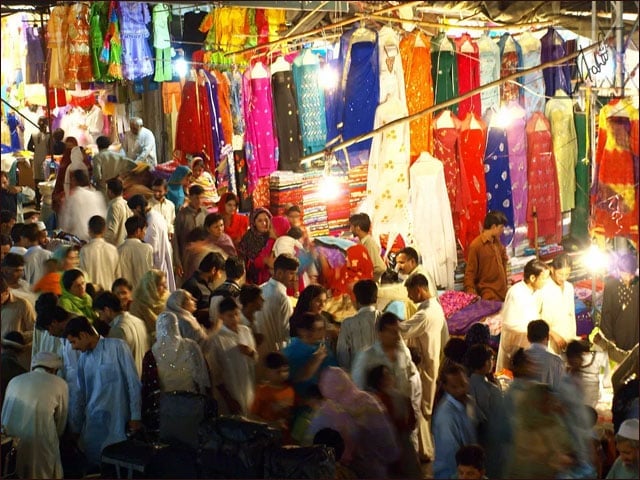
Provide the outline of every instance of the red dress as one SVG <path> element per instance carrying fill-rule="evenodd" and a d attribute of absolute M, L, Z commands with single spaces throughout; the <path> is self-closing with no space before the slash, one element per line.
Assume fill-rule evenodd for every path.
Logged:
<path fill-rule="evenodd" d="M 249 228 L 249 219 L 247 216 L 239 214 L 233 214 L 228 225 L 225 220 L 224 232 L 231 237 L 234 244 L 236 246 Z"/>
<path fill-rule="evenodd" d="M 559 189 L 550 124 L 542 112 L 535 112 L 526 124 L 527 146 L 527 176 L 528 186 L 527 209 L 527 220 L 529 244 L 533 247 L 535 239 L 535 232 L 533 210 L 535 206 L 538 219 L 538 237 L 544 237 L 545 243 L 559 243 L 562 238 L 562 227 Z"/>
<path fill-rule="evenodd" d="M 455 39 L 458 67 L 458 78 L 459 76 L 458 91 L 459 95 L 466 93 L 480 86 L 480 75 L 479 52 L 477 44 L 467 32 L 459 38 Z M 481 115 L 481 106 L 480 93 L 461 101 L 458 106 L 458 118 L 464 118 L 468 112 L 472 112 Z"/>
<path fill-rule="evenodd" d="M 195 82 L 189 81 L 183 86 L 182 99 L 177 119 L 175 149 L 186 153 L 201 152 L 205 153 L 208 161 L 206 166 L 209 171 L 215 171 L 216 166 L 212 163 L 214 158 L 214 151 L 211 119 L 210 115 L 208 91 L 207 87 L 203 85 L 196 86 Z"/>

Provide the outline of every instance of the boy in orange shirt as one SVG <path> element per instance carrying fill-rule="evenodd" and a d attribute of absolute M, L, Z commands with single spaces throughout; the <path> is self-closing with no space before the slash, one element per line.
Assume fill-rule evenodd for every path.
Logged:
<path fill-rule="evenodd" d="M 292 410 L 295 394 L 292 386 L 288 383 L 289 371 L 289 366 L 287 358 L 281 352 L 271 352 L 265 357 L 266 375 L 267 381 L 258 386 L 256 390 L 253 404 L 251 408 L 251 414 L 268 423 L 283 430 L 284 439 L 288 442 L 290 429 L 290 423 L 292 419 Z"/>
<path fill-rule="evenodd" d="M 46 273 L 42 277 L 32 288 L 33 292 L 48 293 L 53 293 L 59 296 L 62 294 L 61 285 L 61 274 L 59 270 L 59 264 L 57 260 L 49 257 L 45 262 Z"/>

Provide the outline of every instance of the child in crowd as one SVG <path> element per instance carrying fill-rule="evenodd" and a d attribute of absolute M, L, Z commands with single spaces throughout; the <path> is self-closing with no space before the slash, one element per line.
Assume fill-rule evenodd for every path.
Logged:
<path fill-rule="evenodd" d="M 615 461 L 607 475 L 606 479 L 635 479 L 639 478 L 639 454 L 640 450 L 639 435 L 640 424 L 638 419 L 628 419 L 622 423 L 615 437 L 616 443 L 616 447 L 619 453 L 619 457 Z"/>
<path fill-rule="evenodd" d="M 281 352 L 271 352 L 266 356 L 264 361 L 266 368 L 266 377 L 267 381 L 257 387 L 254 400 L 251 409 L 251 413 L 260 419 L 282 429 L 285 441 L 290 440 L 290 431 L 295 394 L 293 389 L 287 380 L 289 376 L 289 366 L 287 358 Z"/>
<path fill-rule="evenodd" d="M 36 284 L 32 286 L 32 291 L 38 293 L 53 293 L 59 296 L 62 294 L 61 287 L 61 273 L 59 270 L 59 264 L 57 260 L 53 258 L 49 258 L 44 263 L 46 272 Z"/>
<path fill-rule="evenodd" d="M 569 371 L 574 373 L 580 378 L 584 394 L 584 403 L 590 407 L 595 408 L 599 400 L 600 394 L 600 374 L 609 370 L 608 363 L 608 356 L 600 347 L 594 344 L 590 347 L 588 343 L 581 341 L 573 341 L 568 344 L 565 353 Z"/>
<path fill-rule="evenodd" d="M 312 439 L 310 438 L 308 433 L 311 422 L 322 402 L 324 398 L 317 384 L 311 384 L 306 390 L 305 395 L 300 398 L 300 405 L 296 407 L 291 432 L 292 440 L 296 443 L 306 445 L 310 444 Z"/>
<path fill-rule="evenodd" d="M 484 463 L 485 463 L 485 456 L 484 451 L 481 446 L 474 444 L 470 444 L 461 447 L 456 453 L 457 475 L 457 479 L 462 479 L 477 480 L 486 479 Z"/>

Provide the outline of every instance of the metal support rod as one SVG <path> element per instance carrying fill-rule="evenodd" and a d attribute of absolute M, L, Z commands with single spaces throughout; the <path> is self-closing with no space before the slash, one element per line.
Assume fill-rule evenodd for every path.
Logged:
<path fill-rule="evenodd" d="M 613 4 L 615 11 L 615 22 L 614 26 L 615 30 L 616 52 L 615 78 L 614 85 L 616 87 L 617 95 L 622 97 L 624 94 L 624 33 L 623 10 L 623 1 L 615 1 Z"/>
<path fill-rule="evenodd" d="M 35 123 L 18 110 L 17 108 L 4 99 L 0 99 L 5 104 L 21 117 L 36 128 L 40 129 L 40 127 Z"/>

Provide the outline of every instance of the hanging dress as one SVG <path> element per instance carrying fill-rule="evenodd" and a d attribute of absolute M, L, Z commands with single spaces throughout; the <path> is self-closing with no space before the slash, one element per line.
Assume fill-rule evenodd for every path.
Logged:
<path fill-rule="evenodd" d="M 500 78 L 504 78 L 519 71 L 521 64 L 521 50 L 517 41 L 509 34 L 505 33 L 501 37 L 498 43 L 500 50 L 501 57 L 500 70 Z M 500 87 L 501 91 L 501 101 L 503 105 L 507 105 L 510 101 L 520 101 L 520 85 L 512 80 L 502 83 Z M 517 82 L 522 81 L 518 77 Z"/>
<path fill-rule="evenodd" d="M 558 90 L 563 90 L 567 95 L 571 95 L 571 82 L 570 67 L 567 61 L 567 65 L 560 65 L 544 68 L 543 73 L 545 85 L 545 95 L 552 98 Z M 566 43 L 559 33 L 553 27 L 549 27 L 548 31 L 541 39 L 541 63 L 546 63 L 563 57 L 567 55 Z"/>
<path fill-rule="evenodd" d="M 483 34 L 477 41 L 479 53 L 480 71 L 480 85 L 483 86 L 500 79 L 500 48 L 487 34 Z M 500 87 L 496 86 L 484 90 L 480 93 L 481 103 L 481 114 L 484 120 L 488 122 L 488 112 L 498 109 L 500 104 Z"/>
<path fill-rule="evenodd" d="M 590 183 L 589 178 L 591 165 L 587 153 L 587 134 L 588 130 L 587 125 L 587 115 L 583 112 L 574 112 L 574 116 L 578 145 L 578 154 L 576 168 L 576 180 L 575 207 L 571 213 L 571 221 L 570 230 L 572 238 L 582 243 L 588 243 L 589 239 L 588 225 L 589 219 L 589 193 Z"/>
<path fill-rule="evenodd" d="M 109 63 L 100 61 L 101 54 L 103 49 L 103 45 L 109 21 L 110 2 L 106 1 L 96 1 L 91 4 L 89 16 L 89 42 L 93 73 L 94 77 L 96 81 L 104 81 Z"/>
<path fill-rule="evenodd" d="M 528 235 L 530 247 L 535 245 L 535 230 L 533 210 L 536 210 L 538 226 L 538 237 L 543 238 L 546 244 L 559 243 L 562 238 L 562 225 L 558 184 L 550 124 L 542 112 L 534 112 L 526 126 L 527 142 L 528 146 L 527 155 L 528 196 L 527 205 L 527 215 Z"/>
<path fill-rule="evenodd" d="M 507 127 L 507 139 L 509 155 L 509 162 L 514 220 L 514 245 L 518 245 L 527 237 L 524 231 L 527 221 L 527 192 L 528 188 L 527 165 L 526 111 L 515 101 L 511 101 L 507 107 L 507 113 L 510 119 L 509 125 Z"/>
<path fill-rule="evenodd" d="M 538 111 L 543 112 L 545 104 L 545 88 L 544 79 L 542 71 L 538 71 L 526 74 L 521 77 L 521 81 L 523 85 L 522 92 L 523 105 L 527 114 L 527 118 L 530 118 L 534 112 Z M 540 65 L 541 61 L 541 42 L 530 32 L 525 32 L 518 36 L 518 42 L 521 48 L 522 62 L 522 69 L 525 70 Z"/>
<path fill-rule="evenodd" d="M 45 70 L 46 60 L 44 55 L 41 29 L 35 26 L 31 27 L 27 25 L 26 30 L 27 47 L 26 68 L 26 83 L 30 84 L 37 83 L 44 84 L 46 80 L 45 75 Z"/>
<path fill-rule="evenodd" d="M 514 221 L 511 184 L 509 164 L 507 136 L 506 129 L 498 124 L 497 115 L 492 115 L 487 136 L 487 144 L 484 159 L 485 180 L 487 193 L 487 211 L 500 210 L 507 216 L 507 225 L 502 236 L 502 242 L 505 246 L 510 244 L 514 233 Z"/>
<path fill-rule="evenodd" d="M 460 150 L 461 158 L 464 164 L 470 196 L 470 202 L 467 209 L 468 215 L 466 237 L 458 238 L 465 253 L 469 244 L 481 233 L 484 219 L 487 212 L 487 203 L 486 188 L 483 163 L 486 144 L 487 127 L 481 118 L 479 114 L 469 112 L 462 122 L 460 133 Z"/>
<path fill-rule="evenodd" d="M 458 64 L 458 73 L 459 77 L 458 88 L 458 94 L 461 95 L 477 88 L 480 86 L 480 72 L 479 49 L 477 44 L 467 32 L 459 38 L 455 39 L 456 51 L 456 56 Z M 479 93 L 459 102 L 458 107 L 458 118 L 465 118 L 468 112 L 472 112 L 481 115 L 481 98 Z"/>
<path fill-rule="evenodd" d="M 183 87 L 182 98 L 177 120 L 175 149 L 184 153 L 205 152 L 209 158 L 205 160 L 207 168 L 212 171 L 216 168 L 212 162 L 214 145 L 211 129 L 211 117 L 207 94 L 207 86 L 188 80 Z"/>
<path fill-rule="evenodd" d="M 327 136 L 327 128 L 325 114 L 325 102 L 324 93 L 319 83 L 320 66 L 318 57 L 309 49 L 303 51 L 293 62 L 292 71 L 296 92 L 299 115 L 300 131 L 302 138 L 303 155 L 306 156 L 324 149 Z"/>
<path fill-rule="evenodd" d="M 434 84 L 434 91 L 435 105 L 458 96 L 458 74 L 457 57 L 454 44 L 444 33 L 440 33 L 431 40 L 431 56 L 432 76 Z M 458 104 L 448 107 L 456 115 L 458 111 Z"/>
<path fill-rule="evenodd" d="M 146 26 L 151 20 L 149 10 L 146 3 L 138 2 L 119 2 L 120 24 L 120 34 L 122 42 L 123 70 L 124 77 L 128 80 L 137 80 L 153 74 L 154 70 L 153 63 L 153 55 L 149 43 L 149 31 Z"/>
<path fill-rule="evenodd" d="M 406 106 L 406 92 L 403 66 L 400 51 L 400 41 L 398 33 L 390 27 L 384 26 L 378 33 L 378 42 L 380 85 L 380 104 L 392 97 L 398 99 L 401 105 Z"/>
<path fill-rule="evenodd" d="M 64 88 L 65 84 L 65 71 L 69 60 L 67 44 L 68 42 L 68 13 L 70 9 L 70 5 L 63 4 L 56 6 L 51 10 L 50 17 L 47 27 L 47 34 L 48 38 L 47 47 L 50 51 L 49 72 L 49 84 L 51 87 Z"/>
<path fill-rule="evenodd" d="M 68 54 L 69 58 L 65 76 L 66 80 L 71 83 L 82 82 L 89 82 L 93 80 L 93 75 L 91 61 L 91 54 L 89 46 L 89 25 L 88 21 L 89 7 L 87 3 L 73 3 L 68 12 Z"/>
<path fill-rule="evenodd" d="M 274 107 L 275 121 L 277 131 L 279 151 L 278 170 L 300 171 L 300 163 L 302 148 L 298 114 L 298 108 L 294 91 L 293 76 L 291 70 L 275 72 L 272 76 L 272 83 Z"/>
<path fill-rule="evenodd" d="M 414 31 L 403 38 L 400 43 L 400 49 L 405 81 L 408 113 L 412 115 L 433 105 L 434 100 L 432 79 L 430 38 L 420 31 Z M 412 164 L 423 152 L 433 153 L 432 124 L 432 114 L 427 114 L 410 122 L 410 156 Z"/>

